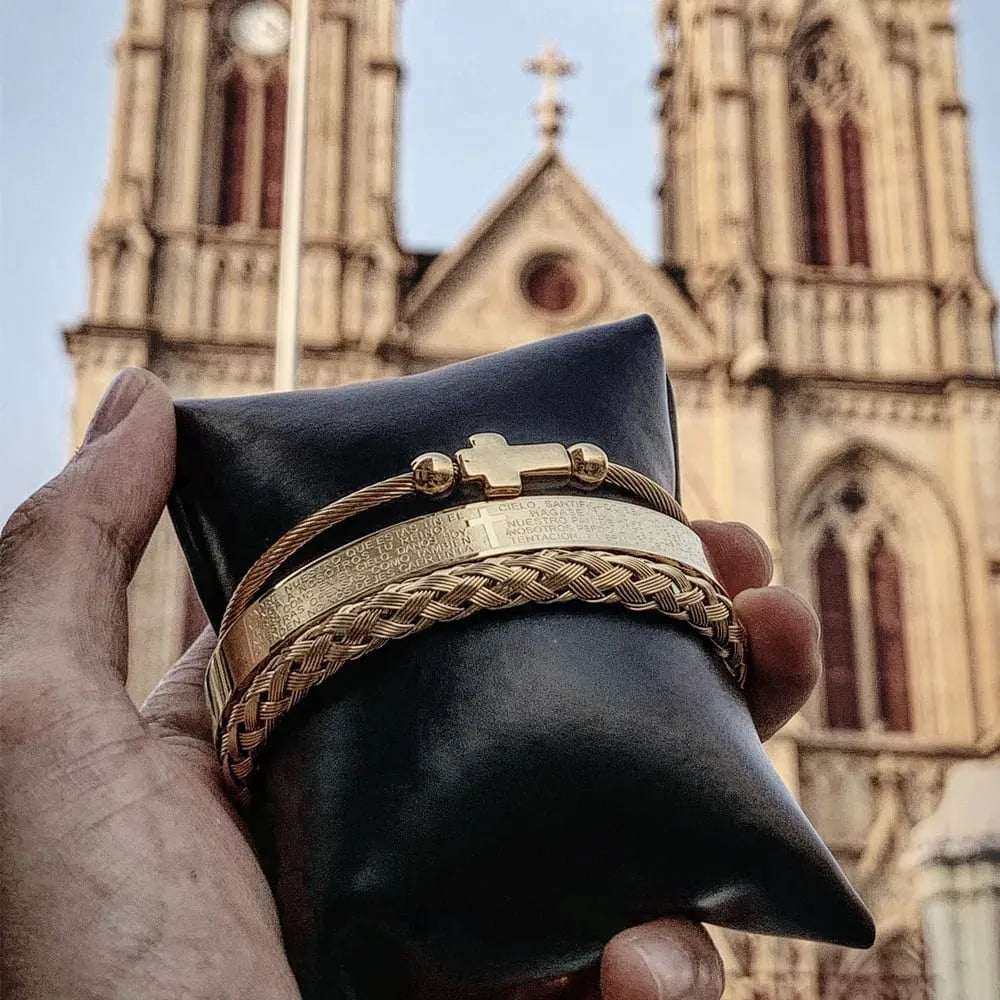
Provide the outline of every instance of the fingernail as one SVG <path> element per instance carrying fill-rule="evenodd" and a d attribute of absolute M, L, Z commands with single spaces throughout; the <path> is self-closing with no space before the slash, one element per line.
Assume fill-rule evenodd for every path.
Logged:
<path fill-rule="evenodd" d="M 724 974 L 720 956 L 703 930 L 680 921 L 661 921 L 620 934 L 613 954 L 605 954 L 602 967 L 602 995 L 633 1000 L 717 1000 L 723 992 Z"/>
<path fill-rule="evenodd" d="M 695 972 L 693 958 L 690 952 L 675 940 L 654 938 L 647 933 L 626 942 L 624 940 L 612 958 L 608 957 L 602 970 L 602 991 L 605 995 L 640 998 L 644 1000 L 671 1000 L 689 996 L 695 982 Z"/>
<path fill-rule="evenodd" d="M 644 967 L 654 989 L 648 993 L 657 1000 L 672 1000 L 690 996 L 696 983 L 696 972 L 691 954 L 687 950 L 668 940 L 647 940 L 640 943 L 636 942 L 633 947 Z"/>
<path fill-rule="evenodd" d="M 88 427 L 83 444 L 90 444 L 107 434 L 120 424 L 131 411 L 145 386 L 140 369 L 130 368 L 121 372 L 108 387 L 97 408 Z"/>

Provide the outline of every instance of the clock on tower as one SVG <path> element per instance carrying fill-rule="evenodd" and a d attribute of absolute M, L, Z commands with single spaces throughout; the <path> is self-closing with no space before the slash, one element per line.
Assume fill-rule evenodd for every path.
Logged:
<path fill-rule="evenodd" d="M 236 8 L 230 20 L 230 35 L 235 45 L 247 54 L 264 58 L 276 56 L 285 50 L 288 44 L 290 31 L 290 16 L 288 10 L 276 0 L 251 0 Z"/>

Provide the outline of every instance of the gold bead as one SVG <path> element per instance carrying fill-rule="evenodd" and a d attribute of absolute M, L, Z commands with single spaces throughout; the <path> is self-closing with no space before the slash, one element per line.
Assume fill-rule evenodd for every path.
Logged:
<path fill-rule="evenodd" d="M 609 462 L 607 455 L 602 449 L 595 445 L 587 443 L 583 443 L 575 445 L 568 449 L 572 465 L 572 476 L 575 483 L 586 488 L 594 488 L 603 483 L 607 475 Z"/>
<path fill-rule="evenodd" d="M 430 496 L 442 496 L 448 494 L 454 487 L 456 480 L 456 471 L 452 458 L 442 453 L 427 453 L 416 458 L 411 465 L 414 486 L 417 492 Z"/>

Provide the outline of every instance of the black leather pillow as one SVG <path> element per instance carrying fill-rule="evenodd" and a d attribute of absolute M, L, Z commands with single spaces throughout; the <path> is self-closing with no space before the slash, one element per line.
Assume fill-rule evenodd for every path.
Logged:
<path fill-rule="evenodd" d="M 868 947 L 875 933 L 870 916 L 774 771 L 760 744 L 743 698 L 707 645 L 682 625 L 614 609 L 567 606 L 484 614 L 389 645 L 349 666 L 306 699 L 276 728 L 252 785 L 251 828 L 278 906 L 290 961 L 306 997 L 390 997 L 491 987 L 562 975 L 591 965 L 616 931 L 663 914 L 679 914 L 732 928 Z M 235 583 L 270 543 L 315 509 L 369 483 L 398 474 L 422 451 L 456 452 L 473 432 L 496 431 L 513 443 L 594 441 L 618 460 L 677 490 L 677 446 L 673 407 L 656 327 L 642 316 L 415 376 L 335 389 L 177 403 L 178 475 L 169 507 L 207 613 L 217 627 Z M 378 526 L 439 508 L 440 500 L 400 503 L 318 540 L 321 552 Z"/>

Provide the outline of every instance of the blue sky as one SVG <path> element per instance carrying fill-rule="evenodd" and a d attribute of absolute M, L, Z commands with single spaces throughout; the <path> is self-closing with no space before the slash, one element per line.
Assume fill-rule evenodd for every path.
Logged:
<path fill-rule="evenodd" d="M 578 74 L 564 85 L 571 111 L 564 146 L 568 158 L 645 253 L 657 252 L 653 192 L 656 170 L 650 77 L 654 58 L 651 0 L 509 0 L 505 4 L 446 0 L 406 0 L 402 5 L 404 85 L 400 199 L 402 236 L 408 247 L 442 247 L 454 242 L 533 153 L 536 145 L 529 111 L 538 83 L 521 70 L 524 60 L 552 40 L 578 65 Z M 86 239 L 97 212 L 106 166 L 112 97 L 112 45 L 123 21 L 123 0 L 38 0 L 7 5 L 0 55 L 0 140 L 4 152 L 0 158 L 0 523 L 32 489 L 56 472 L 66 457 L 70 376 L 59 330 L 81 318 L 86 296 Z M 997 81 L 995 48 L 1000 38 L 1000 4 L 995 0 L 961 0 L 958 6 L 964 91 L 970 105 L 981 246 L 987 275 L 1000 280 L 1000 201 L 994 187 L 1000 161 L 1000 104 L 993 98 Z"/>

